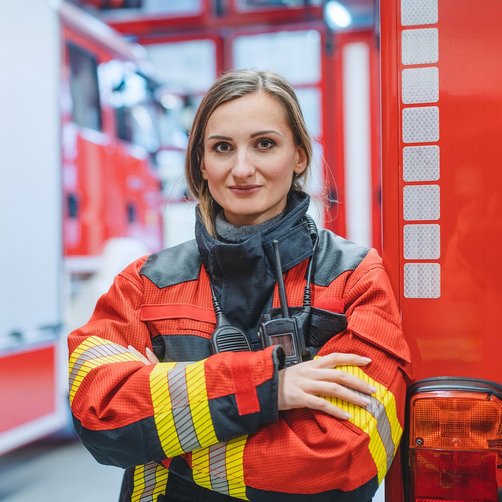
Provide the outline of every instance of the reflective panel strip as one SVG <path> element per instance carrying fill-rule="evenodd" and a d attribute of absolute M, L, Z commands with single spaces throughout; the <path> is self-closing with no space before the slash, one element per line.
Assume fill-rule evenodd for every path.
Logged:
<path fill-rule="evenodd" d="M 439 180 L 440 174 L 440 148 L 436 145 L 423 145 L 419 146 L 414 146 L 404 147 L 403 152 L 403 180 L 407 182 L 420 181 L 435 181 Z"/>
<path fill-rule="evenodd" d="M 410 221 L 417 220 L 438 220 L 440 217 L 440 189 L 439 185 L 408 185 L 403 188 L 403 214 L 404 220 Z"/>
<path fill-rule="evenodd" d="M 227 445 L 226 454 L 227 477 L 229 485 L 229 494 L 230 496 L 244 500 L 248 500 L 246 493 L 246 488 L 244 476 L 244 451 L 248 436 L 240 436 L 229 441 Z"/>
<path fill-rule="evenodd" d="M 436 106 L 425 106 L 421 107 L 405 108 L 402 111 L 402 138 L 404 143 L 414 143 L 437 142 L 439 139 L 439 108 Z"/>
<path fill-rule="evenodd" d="M 406 263 L 404 266 L 404 298 L 439 298 L 441 294 L 441 269 L 439 263 Z"/>
<path fill-rule="evenodd" d="M 186 380 L 192 420 L 199 444 L 203 447 L 206 446 L 216 444 L 218 441 L 212 421 L 207 394 L 205 378 L 204 359 L 186 367 Z"/>
<path fill-rule="evenodd" d="M 191 458 L 192 460 L 191 465 L 193 476 L 194 482 L 199 485 L 207 489 L 212 489 L 211 479 L 210 475 L 209 458 L 209 448 L 204 448 L 197 450 L 193 450 Z"/>
<path fill-rule="evenodd" d="M 134 472 L 133 491 L 131 497 L 131 502 L 155 502 L 159 495 L 165 494 L 168 478 L 168 470 L 162 465 L 153 462 L 144 465 L 136 466 Z"/>
<path fill-rule="evenodd" d="M 412 25 L 417 25 L 434 24 L 438 22 L 438 0 L 401 0 L 401 23 L 403 26 Z"/>
<path fill-rule="evenodd" d="M 135 467 L 134 471 L 133 482 L 133 491 L 131 497 L 131 502 L 139 502 L 141 499 L 145 485 L 144 475 L 145 467 L 144 465 L 140 465 Z"/>
<path fill-rule="evenodd" d="M 439 99 L 439 71 L 437 67 L 427 67 L 423 68 L 416 68 L 404 69 L 402 72 L 402 102 L 405 104 L 436 103 Z"/>
<path fill-rule="evenodd" d="M 439 58 L 438 29 L 434 28 L 428 28 L 424 29 L 409 29 L 403 30 L 401 35 L 402 51 L 402 64 L 407 65 L 422 64 L 437 63 Z"/>
<path fill-rule="evenodd" d="M 196 450 L 192 452 L 192 470 L 195 482 L 199 485 L 217 492 L 236 498 L 243 500 L 247 500 L 244 476 L 243 458 L 245 445 L 247 440 L 247 436 L 242 436 L 225 443 L 219 443 L 207 448 Z"/>
<path fill-rule="evenodd" d="M 358 367 L 352 366 L 337 366 L 336 369 L 344 371 L 368 383 L 377 389 L 375 393 L 370 396 L 370 403 L 365 409 L 337 398 L 325 397 L 329 402 L 344 410 L 351 415 L 349 421 L 369 436 L 369 449 L 377 468 L 379 482 L 381 482 L 391 464 L 398 446 L 403 431 L 398 419 L 395 398 L 391 392 L 385 387 L 371 378 Z"/>
<path fill-rule="evenodd" d="M 410 260 L 440 259 L 440 226 L 436 224 L 409 224 L 404 226 L 404 258 Z"/>
<path fill-rule="evenodd" d="M 211 484 L 215 491 L 229 495 L 229 488 L 227 479 L 226 458 L 227 443 L 220 443 L 209 448 L 210 470 Z"/>
<path fill-rule="evenodd" d="M 75 350 L 72 354 L 69 361 L 69 399 L 71 404 L 80 385 L 89 372 L 93 369 L 106 364 L 121 362 L 141 362 L 141 359 L 136 355 L 130 352 L 127 348 L 96 336 L 92 336 L 83 341 Z"/>
<path fill-rule="evenodd" d="M 184 451 L 190 451 L 201 447 L 197 437 L 192 418 L 191 410 L 189 404 L 186 374 L 186 365 L 178 365 L 168 373 L 168 384 L 174 422 L 180 443 Z"/>
<path fill-rule="evenodd" d="M 150 387 L 152 402 L 154 409 L 154 418 L 160 442 L 164 452 L 168 458 L 184 453 L 177 432 L 172 411 L 171 398 L 168 387 L 168 372 L 176 366 L 176 363 L 157 363 L 150 374 Z"/>

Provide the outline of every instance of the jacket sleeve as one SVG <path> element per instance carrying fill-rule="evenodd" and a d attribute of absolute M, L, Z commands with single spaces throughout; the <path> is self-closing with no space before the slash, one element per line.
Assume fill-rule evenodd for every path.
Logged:
<path fill-rule="evenodd" d="M 144 354 L 146 347 L 152 347 L 147 327 L 139 319 L 139 309 L 143 300 L 142 282 L 138 272 L 144 260 L 138 260 L 116 278 L 110 290 L 100 298 L 89 323 L 69 334 L 69 398 L 76 430 L 84 444 L 99 462 L 124 467 L 128 467 L 173 457 L 194 449 L 207 447 L 240 435 L 255 432 L 260 425 L 277 420 L 277 370 L 281 365 L 281 351 L 275 348 L 253 353 L 221 353 L 197 362 L 145 364 L 127 348 L 130 344 Z"/>
<path fill-rule="evenodd" d="M 364 367 L 339 367 L 373 385 L 377 390 L 370 398 L 371 402 L 365 409 L 336 399 L 326 398 L 349 413 L 352 418 L 346 421 L 339 420 L 324 413 L 306 409 L 280 412 L 278 421 L 261 428 L 254 434 L 234 439 L 227 444 L 217 447 L 226 452 L 226 459 L 231 458 L 225 472 L 211 464 L 211 455 L 215 455 L 214 448 L 193 452 L 191 459 L 195 480 L 207 488 L 216 487 L 214 480 L 222 471 L 226 473 L 226 480 L 231 489 L 228 493 L 239 498 L 253 500 L 253 493 L 267 491 L 297 494 L 341 491 L 348 492 L 360 489 L 363 485 L 373 487 L 369 492 L 362 492 L 353 500 L 367 500 L 384 477 L 394 457 L 403 431 L 406 378 L 410 361 L 408 348 L 402 333 L 399 314 L 388 279 L 376 250 L 372 250 L 357 269 L 349 276 L 342 288 L 348 325 L 345 331 L 331 338 L 322 348 L 319 355 L 335 352 L 354 353 L 371 358 L 372 362 Z M 327 288 L 323 295 L 333 295 L 333 303 L 340 301 L 338 293 Z M 323 305 L 330 304 L 323 298 Z"/>

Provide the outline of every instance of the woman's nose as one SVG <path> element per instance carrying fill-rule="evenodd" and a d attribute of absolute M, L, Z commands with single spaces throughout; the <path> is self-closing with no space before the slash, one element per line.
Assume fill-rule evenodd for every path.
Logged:
<path fill-rule="evenodd" d="M 247 178 L 254 174 L 255 169 L 250 155 L 246 150 L 237 151 L 237 155 L 235 157 L 235 162 L 232 171 L 233 176 L 237 178 Z"/>

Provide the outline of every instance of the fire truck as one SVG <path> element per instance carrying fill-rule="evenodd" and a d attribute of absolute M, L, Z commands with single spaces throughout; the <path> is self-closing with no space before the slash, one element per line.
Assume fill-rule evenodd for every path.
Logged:
<path fill-rule="evenodd" d="M 65 427 L 68 419 L 66 376 L 66 333 L 72 325 L 85 322 L 93 303 L 109 284 L 111 274 L 139 255 L 160 249 L 163 245 L 162 198 L 155 158 L 159 140 L 159 104 L 155 93 L 159 86 L 143 49 L 126 41 L 105 24 L 74 6 L 64 3 L 55 8 L 51 2 L 33 0 L 30 5 L 13 3 L 2 7 L 0 61 L 3 69 L 0 90 L 2 109 L 0 149 L 2 157 L 0 185 L 1 272 L 0 347 L 0 393 L 3 403 L 0 418 L 0 454 Z"/>

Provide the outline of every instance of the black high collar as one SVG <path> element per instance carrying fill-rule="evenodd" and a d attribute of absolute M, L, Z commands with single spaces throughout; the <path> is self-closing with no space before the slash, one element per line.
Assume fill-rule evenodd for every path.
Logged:
<path fill-rule="evenodd" d="M 282 267 L 285 272 L 312 255 L 313 244 L 304 219 L 310 200 L 308 195 L 302 192 L 292 192 L 288 199 L 288 203 L 284 216 L 264 232 L 257 232 L 241 243 L 229 243 L 223 242 L 209 235 L 203 223 L 197 208 L 195 234 L 202 261 L 209 275 L 222 309 L 229 321 L 244 330 L 249 330 L 256 327 L 260 316 L 271 304 L 273 288 L 276 282 L 275 261 L 272 240 L 278 240 Z"/>

